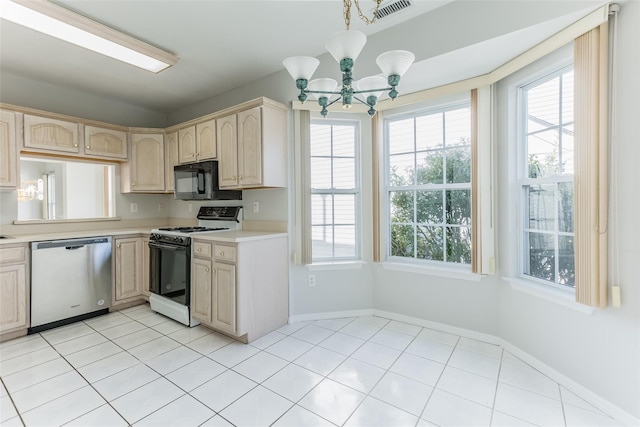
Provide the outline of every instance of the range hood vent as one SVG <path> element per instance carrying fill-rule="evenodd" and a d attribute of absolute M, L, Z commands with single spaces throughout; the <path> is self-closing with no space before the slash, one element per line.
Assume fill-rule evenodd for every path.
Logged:
<path fill-rule="evenodd" d="M 381 19 L 398 12 L 412 5 L 411 0 L 398 0 L 389 3 L 386 5 L 379 8 L 377 14 L 377 19 Z M 375 11 L 374 7 L 371 12 Z"/>

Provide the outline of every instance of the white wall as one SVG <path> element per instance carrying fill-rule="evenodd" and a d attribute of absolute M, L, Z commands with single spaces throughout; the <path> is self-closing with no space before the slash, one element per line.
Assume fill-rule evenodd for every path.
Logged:
<path fill-rule="evenodd" d="M 639 135 L 640 127 L 637 112 L 637 100 L 640 93 L 640 64 L 637 47 L 640 36 L 640 2 L 631 1 L 623 4 L 619 19 L 619 46 L 617 51 L 618 89 L 615 93 L 617 110 L 619 115 L 618 125 L 617 153 L 614 158 L 618 180 L 614 190 L 620 197 L 619 206 L 610 208 L 610 248 L 620 246 L 620 256 L 616 258 L 610 249 L 610 278 L 613 279 L 616 266 L 620 267 L 619 283 L 622 288 L 623 304 L 621 308 L 598 309 L 590 315 L 514 290 L 504 281 L 499 284 L 499 310 L 500 336 L 580 384 L 635 416 L 640 418 L 640 290 L 638 286 L 638 262 L 640 258 L 640 229 L 637 218 L 640 207 L 638 168 L 640 161 Z M 514 204 L 512 183 L 514 174 L 508 154 L 515 139 L 508 133 L 506 117 L 513 113 L 513 106 L 508 105 L 509 87 L 529 73 L 544 68 L 550 61 L 541 61 L 498 84 L 497 92 L 498 112 L 498 166 L 499 186 L 498 257 L 501 277 L 509 275 L 516 260 L 512 254 L 517 251 L 511 231 L 515 219 L 512 213 Z"/>

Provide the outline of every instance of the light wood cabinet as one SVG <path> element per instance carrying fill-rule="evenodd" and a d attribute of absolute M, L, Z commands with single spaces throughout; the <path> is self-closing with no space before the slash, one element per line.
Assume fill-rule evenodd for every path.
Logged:
<path fill-rule="evenodd" d="M 122 131 L 86 125 L 84 128 L 84 153 L 91 156 L 112 159 L 127 159 L 128 154 L 127 133 Z"/>
<path fill-rule="evenodd" d="M 155 193 L 164 192 L 165 187 L 164 138 L 163 134 L 139 133 L 132 133 L 130 143 L 130 157 L 129 161 L 121 166 L 121 192 L 126 193 L 142 192 L 143 193 Z"/>
<path fill-rule="evenodd" d="M 178 132 L 172 132 L 165 135 L 165 190 L 169 193 L 173 193 L 175 184 L 174 179 L 174 167 L 180 163 L 179 159 L 179 155 Z"/>
<path fill-rule="evenodd" d="M 27 243 L 18 245 L 4 246 L 0 248 L 0 341 L 26 334 L 29 323 L 29 309 L 28 248 Z"/>
<path fill-rule="evenodd" d="M 219 184 L 221 188 L 242 188 L 285 187 L 287 182 L 286 127 L 286 114 L 284 110 L 269 104 L 265 104 L 238 112 L 221 118 L 217 120 L 217 135 L 219 146 Z"/>
<path fill-rule="evenodd" d="M 142 250 L 142 264 L 140 267 L 141 271 L 142 283 L 142 295 L 148 298 L 150 294 L 150 256 L 149 239 L 150 238 L 146 237 L 141 238 Z"/>
<path fill-rule="evenodd" d="M 43 151 L 57 153 L 70 153 L 79 154 L 80 151 L 78 123 L 26 114 L 24 116 L 24 147 L 28 152 L 30 148 L 38 151 Z"/>
<path fill-rule="evenodd" d="M 178 130 L 179 148 L 179 160 L 181 164 L 213 159 L 215 159 L 217 154 L 216 133 L 216 129 L 215 118 L 207 121 L 200 123 Z"/>
<path fill-rule="evenodd" d="M 200 320 L 202 324 L 235 337 L 241 341 L 248 342 L 258 338 L 286 324 L 288 317 L 288 275 L 287 238 L 284 234 L 271 237 L 233 243 L 215 241 L 213 237 L 209 239 L 194 239 L 192 258 L 192 291 L 191 298 L 192 316 Z"/>
<path fill-rule="evenodd" d="M 142 238 L 138 237 L 120 238 L 114 239 L 115 278 L 114 282 L 113 305 L 131 301 L 140 298 L 143 293 L 143 279 L 142 268 L 144 264 L 143 260 L 144 256 L 142 248 Z"/>
<path fill-rule="evenodd" d="M 18 146 L 16 128 L 16 113 L 0 110 L 0 188 L 5 189 L 13 189 L 17 188 L 19 179 L 18 164 Z"/>

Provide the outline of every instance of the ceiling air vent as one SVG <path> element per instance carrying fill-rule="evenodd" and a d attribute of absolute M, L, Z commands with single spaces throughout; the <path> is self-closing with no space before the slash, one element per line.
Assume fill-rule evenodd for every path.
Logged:
<path fill-rule="evenodd" d="M 381 19 L 398 12 L 408 7 L 412 4 L 410 0 L 398 0 L 389 3 L 379 8 L 377 14 L 377 19 Z"/>

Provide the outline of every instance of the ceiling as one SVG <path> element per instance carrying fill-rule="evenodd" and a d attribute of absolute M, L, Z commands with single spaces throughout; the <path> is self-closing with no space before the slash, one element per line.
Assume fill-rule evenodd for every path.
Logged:
<path fill-rule="evenodd" d="M 295 55 L 319 56 L 326 53 L 324 42 L 329 35 L 344 28 L 342 1 L 336 0 L 311 1 L 231 0 L 167 1 L 155 0 L 56 0 L 55 3 L 177 55 L 180 59 L 176 65 L 158 74 L 154 74 L 55 39 L 0 19 L 0 74 L 6 73 L 111 98 L 159 112 L 169 113 L 283 70 L 282 59 Z M 585 15 L 603 1 L 541 1 L 511 0 L 495 1 L 473 0 L 413 0 L 413 6 L 368 26 L 361 22 L 354 7 L 351 27 L 369 34 L 369 44 L 375 43 L 385 50 L 396 48 L 410 49 L 416 54 L 416 62 L 402 83 L 404 92 L 435 86 L 488 72 Z M 364 10 L 374 6 L 371 0 L 362 0 Z M 432 35 L 436 28 L 442 35 L 442 41 Z M 421 31 L 431 36 L 421 39 Z M 447 23 L 446 16 L 455 20 Z"/>

